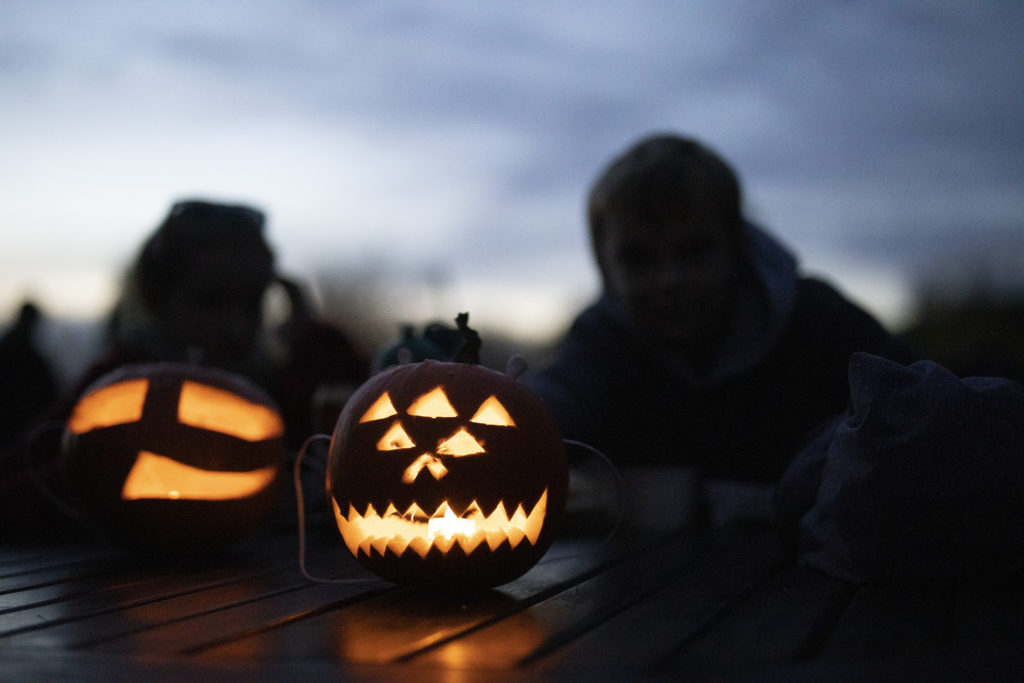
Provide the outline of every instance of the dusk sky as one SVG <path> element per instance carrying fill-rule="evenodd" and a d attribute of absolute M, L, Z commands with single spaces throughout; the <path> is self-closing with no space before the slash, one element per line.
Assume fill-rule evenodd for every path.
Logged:
<path fill-rule="evenodd" d="M 409 298 L 393 310 L 418 322 L 469 308 L 477 321 L 528 336 L 557 332 L 598 289 L 585 235 L 583 204 L 590 181 L 609 158 L 646 132 L 673 131 L 698 137 L 726 157 L 738 171 L 746 192 L 748 214 L 794 249 L 805 271 L 821 274 L 894 326 L 905 317 L 911 283 L 922 268 L 982 262 L 1001 272 L 1024 273 L 1024 3 L 1018 2 L 475 2 L 331 2 L 308 0 L 183 0 L 172 2 L 59 2 L 55 0 L 0 0 L 0 321 L 30 294 L 51 314 L 95 319 L 110 307 L 122 269 L 174 200 L 188 196 L 247 202 L 264 209 L 283 270 L 309 279 L 383 270 L 401 274 L 408 287 L 430 281 L 441 296 Z"/>

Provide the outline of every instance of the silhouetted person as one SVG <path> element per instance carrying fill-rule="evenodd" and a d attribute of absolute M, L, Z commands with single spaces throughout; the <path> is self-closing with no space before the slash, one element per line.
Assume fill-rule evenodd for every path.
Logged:
<path fill-rule="evenodd" d="M 589 196 L 588 215 L 593 252 L 604 288 L 600 298 L 577 317 L 552 363 L 528 380 L 547 402 L 567 438 L 588 442 L 622 465 L 695 465 L 705 476 L 765 483 L 775 482 L 812 428 L 845 408 L 848 397 L 847 369 L 851 353 L 861 350 L 906 361 L 913 355 L 874 319 L 821 280 L 800 275 L 794 255 L 742 216 L 740 182 L 725 161 L 701 143 L 673 135 L 658 135 L 641 140 L 611 162 L 596 181 Z"/>
<path fill-rule="evenodd" d="M 109 321 L 106 349 L 84 376 L 80 389 L 108 370 L 129 362 L 174 361 L 208 365 L 240 374 L 264 387 L 276 399 L 285 418 L 291 445 L 298 445 L 318 428 L 313 402 L 317 391 L 326 386 L 360 384 L 368 375 L 368 364 L 343 331 L 318 319 L 299 284 L 275 274 L 274 255 L 263 234 L 265 217 L 261 211 L 247 206 L 190 200 L 176 203 L 158 229 L 144 242 Z M 277 330 L 265 329 L 263 317 L 265 296 L 270 286 L 282 286 L 291 309 L 288 320 Z"/>
<path fill-rule="evenodd" d="M 125 364 L 174 361 L 214 367 L 241 375 L 263 387 L 276 401 L 284 419 L 288 443 L 295 451 L 309 435 L 322 431 L 335 415 L 324 415 L 316 399 L 322 390 L 356 386 L 366 378 L 369 365 L 342 330 L 317 318 L 299 285 L 276 274 L 273 253 L 264 236 L 264 214 L 252 207 L 191 200 L 175 203 L 161 225 L 144 243 L 128 274 L 123 290 L 108 323 L 104 348 L 72 389 L 48 414 L 55 420 L 66 419 L 84 390 L 99 377 Z M 32 533 L 60 529 L 61 519 L 52 524 L 53 509 L 32 494 L 30 478 L 24 466 L 26 452 L 32 459 L 34 471 L 60 495 L 59 446 L 52 431 L 34 442 L 20 444 L 18 454 L 0 460 L 0 535 L 20 535 L 26 528 Z M 282 286 L 291 305 L 291 317 L 278 329 L 266 329 L 263 317 L 265 297 L 270 286 Z M 22 504 L 18 497 L 31 498 Z"/>
<path fill-rule="evenodd" d="M 16 437 L 57 398 L 58 385 L 50 362 L 39 349 L 36 334 L 41 314 L 35 303 L 26 301 L 22 304 L 17 318 L 0 340 L 0 450 L 10 446 Z"/>
<path fill-rule="evenodd" d="M 128 360 L 165 360 L 213 365 L 258 379 L 268 376 L 272 362 L 261 342 L 264 294 L 274 279 L 274 256 L 263 235 L 264 217 L 261 212 L 246 206 L 232 206 L 199 201 L 177 202 L 158 229 L 146 240 L 128 274 L 108 326 L 106 354 L 111 365 Z"/>

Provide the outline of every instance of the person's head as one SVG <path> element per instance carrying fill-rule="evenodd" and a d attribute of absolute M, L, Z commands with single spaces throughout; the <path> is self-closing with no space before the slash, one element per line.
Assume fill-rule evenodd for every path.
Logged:
<path fill-rule="evenodd" d="M 182 356 L 199 354 L 202 360 L 216 365 L 229 366 L 242 362 L 253 349 L 262 323 L 264 293 L 274 277 L 273 254 L 263 235 L 264 213 L 250 207 L 191 200 L 177 202 L 159 227 L 143 245 L 133 272 L 134 284 L 165 345 Z"/>
<path fill-rule="evenodd" d="M 620 306 L 639 330 L 656 344 L 696 357 L 704 355 L 728 325 L 740 270 L 746 232 L 742 214 L 739 182 L 733 170 L 714 152 L 695 141 L 672 135 L 657 135 L 641 140 L 609 164 L 592 186 L 588 204 L 588 217 L 592 246 L 606 295 Z"/>

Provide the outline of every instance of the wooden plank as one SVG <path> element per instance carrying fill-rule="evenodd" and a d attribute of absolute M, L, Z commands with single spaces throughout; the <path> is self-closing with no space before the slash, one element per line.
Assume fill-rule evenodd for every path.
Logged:
<path fill-rule="evenodd" d="M 4 616 L 0 629 L 0 636 L 9 637 L 27 630 L 35 630 L 97 616 L 137 604 L 142 604 L 180 594 L 235 582 L 248 576 L 264 574 L 271 570 L 258 564 L 227 562 L 211 565 L 184 567 L 179 565 L 141 564 L 135 559 L 123 560 L 116 571 L 97 576 L 87 567 L 57 587 L 56 594 L 47 600 L 45 592 L 33 587 L 4 597 L 13 604 Z"/>
<path fill-rule="evenodd" d="M 637 671 L 665 660 L 683 644 L 692 640 L 705 631 L 733 604 L 747 595 L 776 572 L 782 561 L 778 546 L 773 537 L 761 536 L 738 539 L 704 556 L 688 570 L 679 572 L 664 588 L 651 593 L 625 610 L 607 619 L 558 648 L 550 646 L 532 656 L 531 668 L 546 673 L 553 671 Z"/>
<path fill-rule="evenodd" d="M 36 546 L 21 544 L 0 546 L 0 587 L 6 578 L 32 573 L 47 568 L 72 565 L 79 565 L 104 559 L 111 559 L 123 557 L 123 552 L 115 548 L 98 545 L 63 544 L 59 545 L 42 545 Z"/>
<path fill-rule="evenodd" d="M 682 539 L 647 551 L 629 553 L 618 563 L 528 607 L 481 626 L 456 639 L 445 641 L 403 658 L 415 666 L 480 670 L 493 669 L 513 669 L 559 647 L 617 614 L 626 610 L 688 570 L 702 553 L 692 539 Z"/>
<path fill-rule="evenodd" d="M 693 642 L 683 643 L 675 653 L 655 666 L 658 673 L 733 675 L 743 672 L 758 671 L 810 658 L 817 652 L 837 617 L 847 605 L 854 588 L 847 583 L 790 563 L 751 594 L 736 603 Z"/>
<path fill-rule="evenodd" d="M 950 644 L 955 612 L 955 587 L 951 584 L 924 582 L 917 585 L 865 585 L 857 589 L 844 613 L 838 619 L 834 629 L 818 656 L 825 659 L 841 659 L 942 652 Z"/>
<path fill-rule="evenodd" d="M 183 681 L 216 681 L 220 683 L 278 683 L 282 681 L 363 681 L 372 682 L 401 680 L 413 683 L 420 679 L 408 672 L 376 667 L 361 668 L 341 665 L 331 660 L 305 660 L 285 659 L 278 661 L 199 661 L 194 658 L 141 656 L 75 651 L 12 650 L 0 648 L 0 676 L 5 681 L 65 681 L 106 683 L 110 681 L 145 681 L 149 683 L 179 683 Z"/>
<path fill-rule="evenodd" d="M 198 615 L 302 589 L 310 584 L 294 567 L 269 569 L 250 567 L 243 571 L 233 567 L 223 567 L 185 576 L 168 576 L 123 586 L 115 586 L 99 593 L 18 613 L 20 617 L 37 620 L 31 625 L 7 634 L 2 642 L 25 646 L 68 647 L 85 647 Z"/>
<path fill-rule="evenodd" d="M 21 566 L 17 572 L 13 572 L 0 579 L 0 596 L 7 596 L 22 591 L 44 586 L 49 586 L 85 577 L 95 577 L 108 575 L 118 570 L 124 564 L 123 560 L 104 558 L 93 561 L 75 562 L 44 562 L 37 565 Z"/>
<path fill-rule="evenodd" d="M 279 657 L 297 657 L 313 659 L 334 659 L 341 662 L 378 665 L 396 662 L 409 652 L 422 650 L 441 640 L 456 637 L 480 624 L 517 609 L 516 601 L 496 591 L 488 591 L 462 596 L 443 597 L 412 589 L 402 589 L 362 602 L 344 605 L 286 624 L 272 624 L 258 632 L 204 649 L 199 655 L 203 659 L 249 659 L 255 656 L 271 659 Z"/>
<path fill-rule="evenodd" d="M 400 662 L 443 641 L 456 638 L 475 628 L 517 612 L 536 601 L 566 589 L 612 565 L 632 549 L 610 544 L 597 549 L 592 541 L 579 543 L 558 541 L 539 564 L 517 580 L 493 590 L 461 595 L 438 595 L 424 589 L 408 588 L 286 624 L 281 628 L 223 644 L 200 653 L 203 658 L 234 658 L 251 657 L 253 652 L 317 658 L 336 658 L 350 663 L 377 664 Z"/>
<path fill-rule="evenodd" d="M 6 633 L 19 629 L 28 624 L 36 622 L 41 618 L 48 622 L 53 621 L 38 612 L 32 612 L 35 616 L 25 619 L 22 614 L 57 603 L 66 603 L 71 600 L 89 595 L 93 595 L 141 583 L 141 579 L 134 575 L 121 572 L 113 572 L 96 575 L 77 576 L 72 580 L 32 587 L 0 596 L 0 638 Z"/>
<path fill-rule="evenodd" d="M 210 600 L 210 595 L 220 592 L 229 594 L 240 586 L 253 585 L 260 577 L 240 581 L 237 575 L 220 573 L 215 575 L 205 574 L 194 576 L 176 576 L 152 577 L 110 585 L 99 591 L 57 602 L 33 606 L 4 616 L 2 627 L 5 631 L 0 642 L 7 644 L 55 647 L 75 647 L 102 634 L 122 629 L 126 614 L 184 596 L 197 596 L 194 600 Z"/>
<path fill-rule="evenodd" d="M 139 625 L 130 616 L 155 604 L 186 609 L 190 600 L 201 602 L 201 610 L 221 601 L 238 600 L 240 586 L 261 587 L 265 590 L 285 589 L 309 583 L 299 573 L 294 552 L 295 540 L 287 538 L 262 539 L 244 552 L 228 554 L 206 564 L 193 564 L 123 561 L 123 566 L 98 586 L 86 570 L 76 579 L 71 579 L 50 599 L 35 600 L 46 596 L 33 589 L 10 595 L 20 603 L 7 611 L 0 620 L 0 643 L 54 647 L 67 647 L 123 632 L 127 624 Z M 348 571 L 359 571 L 358 566 L 344 553 L 335 549 L 321 552 L 311 560 L 311 569 L 325 573 L 324 568 L 341 567 Z"/>
<path fill-rule="evenodd" d="M 37 578 L 0 595 L 0 614 L 11 614 L 0 625 L 0 634 L 18 630 L 24 626 L 16 612 L 41 608 L 28 617 L 27 623 L 44 624 L 58 620 L 73 620 L 77 612 L 88 615 L 90 600 L 108 605 L 112 600 L 110 596 L 139 590 L 138 599 L 145 600 L 161 592 L 160 584 L 182 584 L 174 590 L 188 590 L 189 584 L 200 585 L 253 574 L 254 570 L 236 558 L 206 565 L 183 565 L 171 562 L 146 562 L 131 556 L 116 553 L 112 558 L 109 554 L 97 556 L 96 561 L 62 565 L 55 568 L 56 574 L 48 572 L 45 564 L 34 571 L 27 572 Z M 260 564 L 255 564 L 261 573 L 267 570 Z M 49 609 L 43 606 L 62 603 Z M 70 602 L 76 598 L 83 598 L 76 603 Z M 197 582 L 195 577 L 203 575 Z"/>
<path fill-rule="evenodd" d="M 97 568 L 95 560 L 97 553 L 95 548 L 72 545 L 62 546 L 47 545 L 35 546 L 17 544 L 0 547 L 0 633 L 9 629 L 9 619 L 5 619 L 3 615 L 28 607 L 95 590 L 117 569 L 117 563 Z M 109 556 L 110 552 L 105 550 L 98 553 L 102 557 Z M 88 585 L 79 586 L 83 582 Z"/>
<path fill-rule="evenodd" d="M 456 598 L 392 586 L 380 581 L 334 585 L 308 582 L 297 569 L 294 537 L 283 531 L 249 542 L 219 562 L 187 568 L 140 564 L 107 549 L 70 550 L 66 557 L 55 549 L 0 551 L 0 571 L 10 590 L 0 595 L 0 678 L 6 680 L 134 678 L 160 680 L 208 678 L 253 681 L 316 676 L 351 679 L 435 679 L 442 670 L 472 671 L 472 678 L 722 678 L 765 681 L 877 679 L 1024 680 L 1024 586 L 1018 578 L 958 585 L 934 583 L 909 586 L 854 586 L 784 563 L 770 534 L 736 539 L 710 552 L 692 539 L 622 538 L 599 548 L 594 542 L 559 541 L 538 566 L 516 581 L 495 590 Z M 315 574 L 369 577 L 334 538 L 311 538 L 310 565 Z"/>
<path fill-rule="evenodd" d="M 115 636 L 85 644 L 96 651 L 134 653 L 163 656 L 189 654 L 225 643 L 247 638 L 255 634 L 276 633 L 279 626 L 295 620 L 305 620 L 316 614 L 339 609 L 346 605 L 393 590 L 391 585 L 378 579 L 361 579 L 347 584 L 306 583 L 297 587 L 262 594 L 247 587 L 237 594 L 235 602 L 222 602 L 202 608 L 201 603 L 192 603 L 186 608 L 174 604 L 171 618 L 162 612 L 145 614 L 135 610 L 125 614 L 126 618 L 140 620 L 145 627 L 125 631 Z M 247 654 L 249 658 L 265 652 L 257 648 Z"/>

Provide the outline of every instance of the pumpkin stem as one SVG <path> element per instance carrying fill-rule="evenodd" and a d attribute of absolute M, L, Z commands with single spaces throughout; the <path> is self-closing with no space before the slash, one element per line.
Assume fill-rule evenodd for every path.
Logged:
<path fill-rule="evenodd" d="M 479 334 L 467 325 L 469 316 L 468 312 L 463 312 L 458 314 L 455 320 L 458 330 L 462 336 L 463 340 L 462 345 L 454 357 L 455 362 L 478 364 L 480 363 L 480 350 L 482 343 Z"/>

